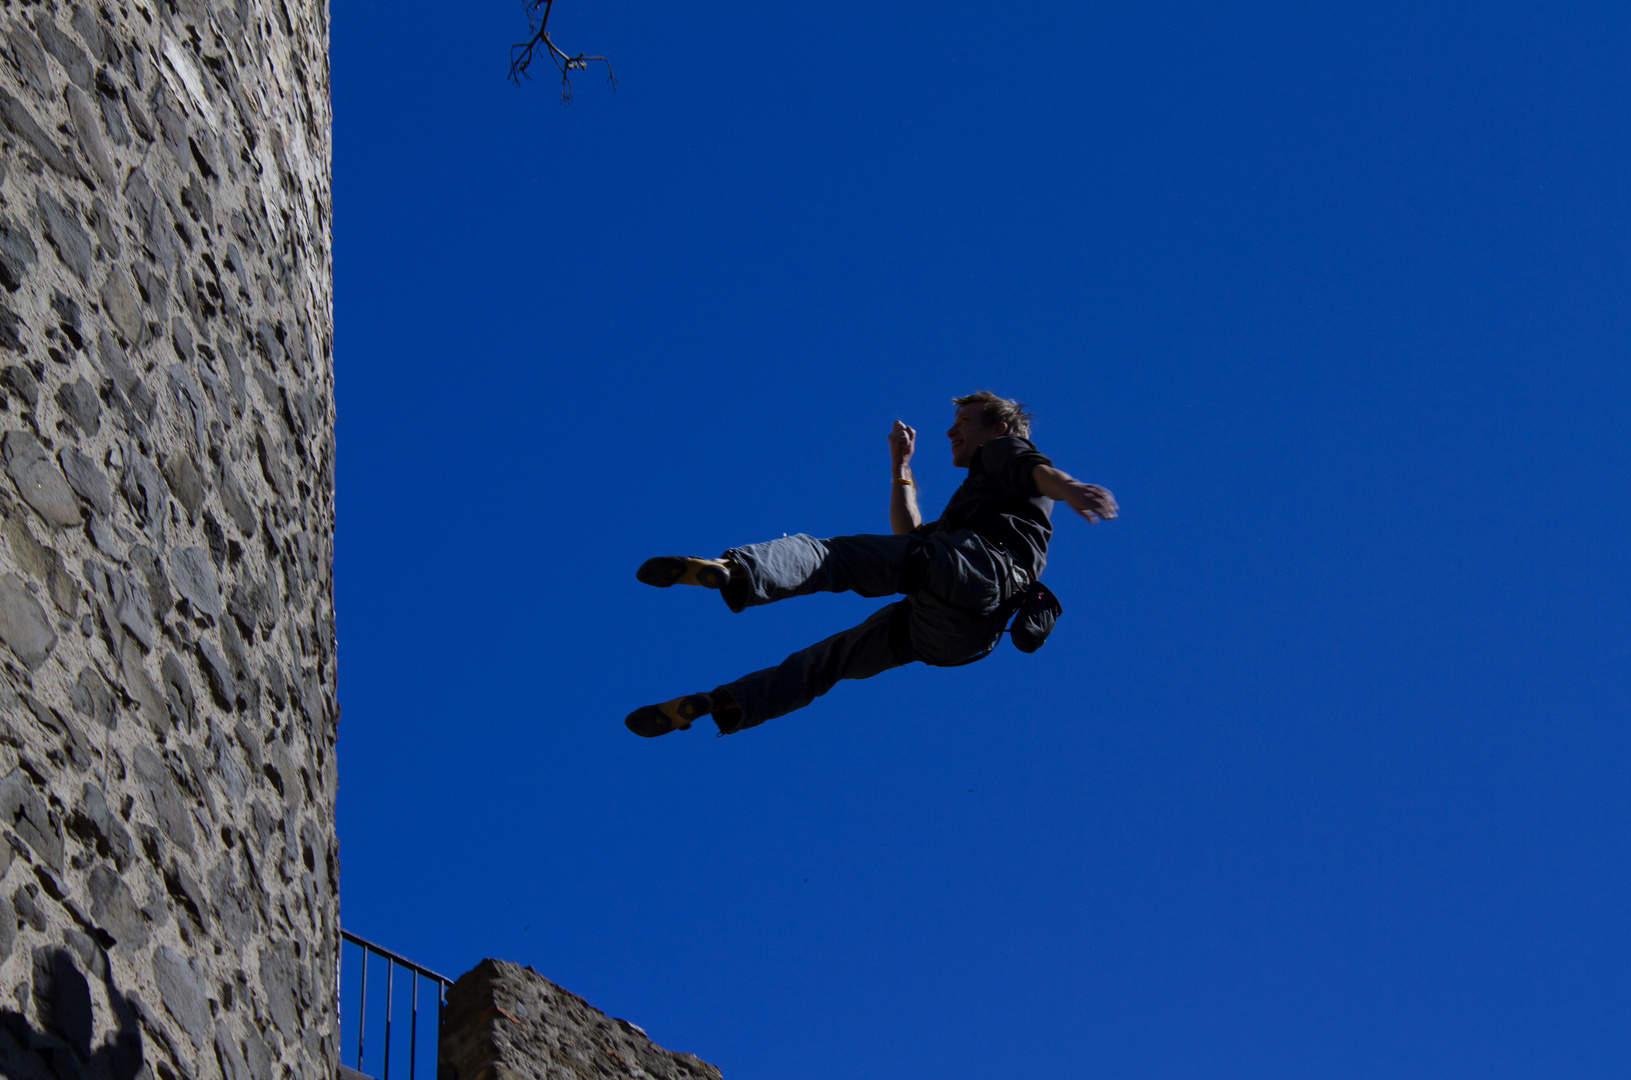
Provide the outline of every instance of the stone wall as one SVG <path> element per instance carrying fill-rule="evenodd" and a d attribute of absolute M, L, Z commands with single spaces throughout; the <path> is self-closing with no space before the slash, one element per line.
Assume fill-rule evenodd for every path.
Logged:
<path fill-rule="evenodd" d="M 337 1067 L 334 1004 L 337 916 L 334 816 L 336 711 L 331 573 L 333 493 L 327 16 L 326 0 L 0 0 L 0 920 L 0 1076 L 328 1077 Z"/>
<path fill-rule="evenodd" d="M 720 1070 L 691 1054 L 667 1050 L 654 1043 L 641 1028 L 624 1020 L 611 1018 L 533 970 L 510 962 L 487 959 L 459 978 L 449 991 L 438 1042 L 438 1080 L 709 1080 L 720 1080 Z"/>

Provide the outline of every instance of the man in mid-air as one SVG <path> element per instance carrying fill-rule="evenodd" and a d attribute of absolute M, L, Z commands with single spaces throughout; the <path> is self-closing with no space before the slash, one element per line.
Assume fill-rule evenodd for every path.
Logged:
<path fill-rule="evenodd" d="M 815 592 L 852 592 L 869 597 L 906 594 L 856 626 L 795 653 L 781 663 L 712 689 L 635 709 L 624 721 L 631 731 L 650 738 L 686 728 L 707 713 L 725 735 L 806 706 L 841 679 L 863 679 L 915 660 L 942 667 L 977 661 L 992 650 L 1020 598 L 1035 587 L 1045 565 L 1053 501 L 1061 501 L 1091 523 L 1116 517 L 1118 504 L 1105 488 L 1076 480 L 1056 468 L 1028 439 L 1031 416 L 1019 402 L 982 391 L 955 399 L 956 414 L 948 433 L 953 464 L 969 471 L 937 521 L 922 523 L 910 464 L 917 432 L 898 419 L 889 435 L 892 476 L 890 507 L 891 535 L 862 535 L 817 539 L 801 534 L 727 550 L 717 559 L 668 555 L 647 560 L 636 572 L 640 581 L 660 588 L 682 583 L 719 590 L 731 611 Z"/>

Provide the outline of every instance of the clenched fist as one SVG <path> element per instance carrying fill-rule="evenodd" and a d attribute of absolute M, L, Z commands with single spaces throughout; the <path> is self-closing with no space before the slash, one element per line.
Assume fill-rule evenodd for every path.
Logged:
<path fill-rule="evenodd" d="M 916 433 L 915 429 L 901 420 L 896 420 L 888 436 L 892 467 L 898 470 L 909 463 L 914 453 Z"/>

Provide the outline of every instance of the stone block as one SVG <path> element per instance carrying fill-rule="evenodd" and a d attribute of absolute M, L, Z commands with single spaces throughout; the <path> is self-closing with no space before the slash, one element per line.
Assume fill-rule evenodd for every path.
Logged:
<path fill-rule="evenodd" d="M 198 547 L 188 547 L 173 551 L 170 560 L 171 581 L 175 588 L 195 609 L 218 618 L 223 612 L 222 598 L 216 575 L 208 552 Z"/>
<path fill-rule="evenodd" d="M 105 517 L 112 513 L 112 493 L 109 481 L 93 460 L 76 447 L 70 446 L 60 451 L 58 459 L 69 487 L 99 514 Z"/>
<path fill-rule="evenodd" d="M 152 956 L 152 972 L 163 1006 L 181 1026 L 197 1049 L 202 1049 L 210 1033 L 210 1015 L 202 980 L 191 962 L 183 955 L 167 946 L 160 946 Z"/>
<path fill-rule="evenodd" d="M 88 719 L 94 720 L 111 729 L 115 727 L 114 703 L 111 692 L 106 682 L 95 669 L 86 666 L 81 668 L 78 677 L 69 692 L 70 702 L 77 712 Z"/>
<path fill-rule="evenodd" d="M 36 195 L 36 205 L 45 236 L 63 263 L 75 272 L 81 282 L 88 281 L 92 262 L 92 247 L 90 238 L 74 212 L 40 188 Z"/>
<path fill-rule="evenodd" d="M 31 267 L 38 261 L 38 251 L 27 229 L 21 224 L 0 216 L 0 285 L 13 293 L 18 290 Z"/>
<path fill-rule="evenodd" d="M 24 142 L 38 157 L 59 174 L 70 176 L 76 174 L 77 170 L 63 151 L 40 126 L 23 103 L 4 90 L 0 90 L 0 120 L 13 134 Z"/>
<path fill-rule="evenodd" d="M 57 644 L 57 636 L 44 609 L 19 577 L 13 573 L 0 576 L 0 639 L 31 669 L 38 668 Z"/>
<path fill-rule="evenodd" d="M 63 840 L 45 802 L 30 775 L 19 766 L 0 781 L 0 824 L 14 831 L 36 855 L 54 870 L 61 871 L 63 864 Z"/>
<path fill-rule="evenodd" d="M 87 379 L 82 377 L 72 382 L 65 382 L 58 388 L 55 399 L 61 412 L 72 420 L 85 435 L 96 435 L 100 428 L 101 405 L 94 388 Z"/>
<path fill-rule="evenodd" d="M 71 488 L 36 437 L 30 431 L 6 431 L 0 442 L 0 454 L 4 459 L 6 471 L 15 484 L 20 495 L 48 522 L 58 528 L 78 525 L 80 521 L 78 506 Z"/>

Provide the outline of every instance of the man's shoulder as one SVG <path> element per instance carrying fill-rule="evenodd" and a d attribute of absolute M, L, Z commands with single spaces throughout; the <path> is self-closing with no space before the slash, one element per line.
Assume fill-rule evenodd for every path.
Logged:
<path fill-rule="evenodd" d="M 989 471 L 999 471 L 1015 459 L 1027 456 L 1041 456 L 1035 445 L 1026 437 L 1014 435 L 1001 435 L 988 440 L 979 450 L 981 457 L 979 464 Z"/>

